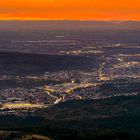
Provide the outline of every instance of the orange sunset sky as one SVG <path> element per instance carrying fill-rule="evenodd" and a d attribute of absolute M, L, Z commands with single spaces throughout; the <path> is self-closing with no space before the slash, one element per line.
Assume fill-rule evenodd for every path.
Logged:
<path fill-rule="evenodd" d="M 54 19 L 61 20 L 65 20 L 63 19 L 70 20 L 140 20 L 140 0 L 0 0 L 0 19 L 2 20 L 17 19 L 26 20 L 41 19 L 56 20 Z"/>

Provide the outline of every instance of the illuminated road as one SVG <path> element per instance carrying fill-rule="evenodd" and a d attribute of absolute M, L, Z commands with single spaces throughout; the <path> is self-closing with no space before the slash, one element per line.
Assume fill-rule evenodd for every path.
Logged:
<path fill-rule="evenodd" d="M 54 100 L 53 104 L 57 104 L 61 102 L 65 101 L 65 96 L 67 96 L 69 94 L 73 93 L 74 90 L 80 88 L 82 88 L 95 87 L 100 85 L 100 83 L 79 83 L 81 84 L 73 83 L 69 83 L 65 84 L 52 86 L 45 86 L 44 90 L 46 94 L 47 93 L 51 98 L 55 99 Z M 63 95 L 60 97 L 58 97 L 54 95 L 56 93 L 54 92 L 59 93 Z"/>

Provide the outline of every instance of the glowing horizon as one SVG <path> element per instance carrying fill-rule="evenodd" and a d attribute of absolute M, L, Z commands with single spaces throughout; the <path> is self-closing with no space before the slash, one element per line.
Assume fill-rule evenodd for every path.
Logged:
<path fill-rule="evenodd" d="M 109 0 L 74 0 L 76 1 L 70 0 L 19 0 L 0 0 L 0 20 L 140 20 L 140 0 L 124 0 L 122 3 L 122 0 L 113 0 L 115 1 Z"/>

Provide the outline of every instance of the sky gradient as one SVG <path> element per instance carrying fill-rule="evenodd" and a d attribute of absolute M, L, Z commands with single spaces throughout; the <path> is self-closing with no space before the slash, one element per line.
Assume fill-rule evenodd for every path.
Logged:
<path fill-rule="evenodd" d="M 54 20 L 102 20 L 140 20 L 140 0 L 0 0 L 0 19 L 3 20 L 16 19 L 27 20 L 31 20 L 35 19 L 35 20 L 39 19 L 39 20 L 43 19 Z"/>

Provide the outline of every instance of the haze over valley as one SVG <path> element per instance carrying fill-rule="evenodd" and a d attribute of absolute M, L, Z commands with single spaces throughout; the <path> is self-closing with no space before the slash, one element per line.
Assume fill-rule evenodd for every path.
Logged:
<path fill-rule="evenodd" d="M 76 130 L 77 136 L 80 132 L 76 129 L 84 129 L 79 121 L 87 126 L 87 129 L 103 129 L 103 135 L 107 133 L 105 128 L 109 129 L 108 133 L 115 136 L 119 133 L 129 133 L 133 135 L 133 130 L 139 127 L 135 125 L 139 122 L 139 113 L 140 79 L 140 27 L 139 29 L 140 22 L 121 22 L 111 21 L 109 22 L 85 21 L 6 21 L 1 21 L 0 24 L 0 103 L 0 117 L 6 122 L 4 123 L 0 119 L 1 128 L 6 128 L 7 124 L 9 129 L 13 128 L 17 131 L 13 123 L 15 118 L 17 118 L 17 128 L 21 128 L 22 131 L 26 127 L 33 128 L 38 125 L 41 134 L 45 127 L 48 131 L 47 135 L 54 137 L 55 134 L 60 139 L 67 139 L 68 137 L 61 135 L 65 130 L 71 121 L 76 121 L 77 126 L 70 126 L 72 134 L 72 129 Z M 114 123 L 113 118 L 125 123 L 125 117 L 128 118 L 128 123 L 136 117 L 138 122 L 130 123 L 129 128 L 132 126 L 132 130 L 121 128 L 121 123 L 118 123 L 115 128 L 112 124 Z M 8 119 L 4 116 L 12 116 L 12 122 L 8 124 Z M 95 119 L 96 123 L 93 128 L 87 121 L 90 120 L 93 125 Z M 21 121 L 26 121 L 25 126 L 21 127 Z M 35 125 L 29 120 L 34 119 L 35 121 Z M 62 132 L 58 132 L 58 128 L 62 129 Z M 104 123 L 109 121 L 110 126 Z M 48 124 L 46 120 L 51 120 Z M 55 122 L 59 123 L 55 126 L 54 126 Z M 42 125 L 45 121 L 46 126 Z M 65 120 L 61 120 L 64 116 Z M 56 132 L 52 130 L 55 128 Z M 138 135 L 139 130 L 138 128 L 137 133 Z M 105 113 L 109 111 L 111 113 Z"/>

